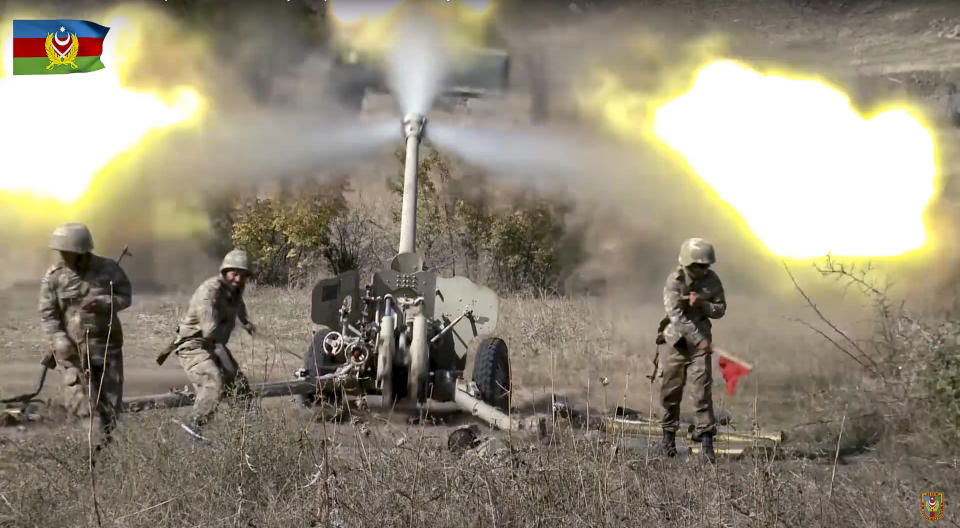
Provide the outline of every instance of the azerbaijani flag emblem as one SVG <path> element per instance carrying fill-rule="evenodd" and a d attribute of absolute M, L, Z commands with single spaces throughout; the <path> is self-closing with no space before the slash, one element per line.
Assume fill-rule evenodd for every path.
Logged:
<path fill-rule="evenodd" d="M 91 22 L 82 20 L 13 20 L 13 75 L 82 73 L 99 70 L 105 67 L 101 61 L 103 41 L 110 28 Z"/>

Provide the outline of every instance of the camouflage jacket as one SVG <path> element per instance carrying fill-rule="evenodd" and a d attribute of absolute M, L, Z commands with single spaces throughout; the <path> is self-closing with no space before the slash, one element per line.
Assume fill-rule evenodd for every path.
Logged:
<path fill-rule="evenodd" d="M 124 271 L 113 259 L 92 255 L 83 270 L 73 271 L 61 261 L 49 268 L 42 280 L 39 297 L 39 309 L 43 331 L 50 336 L 52 343 L 57 337 L 65 336 L 75 343 L 82 345 L 86 342 L 101 344 L 109 344 L 113 347 L 121 347 L 123 343 L 123 331 L 117 314 L 132 304 L 132 286 Z M 94 298 L 98 300 L 98 307 L 89 312 L 81 309 L 82 305 Z"/>
<path fill-rule="evenodd" d="M 241 292 L 237 293 L 218 275 L 203 282 L 197 289 L 191 298 L 187 312 L 180 320 L 178 330 L 177 345 L 189 342 L 206 347 L 227 344 L 238 319 L 244 324 L 248 322 L 247 310 Z"/>
<path fill-rule="evenodd" d="M 667 278 L 663 294 L 664 305 L 669 323 L 662 332 L 667 344 L 674 345 L 683 337 L 693 347 L 704 339 L 712 339 L 710 319 L 717 319 L 723 317 L 727 307 L 722 284 L 716 273 L 709 269 L 703 278 L 693 281 L 688 277 L 682 266 L 678 266 Z M 696 306 L 691 307 L 687 299 L 691 292 L 697 293 L 699 300 Z"/>

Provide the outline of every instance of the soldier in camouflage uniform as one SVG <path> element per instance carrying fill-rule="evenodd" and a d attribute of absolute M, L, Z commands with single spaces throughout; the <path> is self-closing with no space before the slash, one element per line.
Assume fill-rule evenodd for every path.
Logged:
<path fill-rule="evenodd" d="M 676 456 L 675 435 L 679 425 L 680 406 L 689 368 L 692 381 L 692 394 L 696 407 L 696 427 L 693 439 L 701 441 L 703 455 L 711 462 L 715 461 L 712 438 L 717 433 L 712 397 L 712 325 L 710 319 L 722 318 L 727 307 L 722 284 L 718 276 L 709 267 L 716 262 L 713 245 L 701 238 L 690 238 L 682 244 L 679 257 L 679 265 L 667 278 L 663 294 L 666 313 L 665 324 L 659 341 L 671 346 L 663 360 L 661 398 L 664 409 L 663 422 L 663 447 L 668 456 Z"/>
<path fill-rule="evenodd" d="M 226 346 L 238 319 L 245 330 L 252 336 L 256 329 L 249 319 L 243 296 L 246 281 L 251 273 L 246 252 L 235 248 L 224 257 L 218 275 L 204 281 L 193 294 L 188 309 L 179 324 L 175 351 L 180 363 L 196 391 L 196 398 L 189 424 L 183 424 L 184 429 L 193 436 L 201 439 L 200 429 L 212 417 L 221 398 L 229 391 L 244 399 L 249 399 L 249 385 L 238 364 Z"/>
<path fill-rule="evenodd" d="M 117 314 L 131 305 L 132 286 L 121 267 L 113 260 L 90 253 L 94 247 L 91 234 L 84 224 L 68 223 L 55 228 L 48 247 L 59 252 L 61 259 L 47 271 L 41 282 L 39 308 L 43 330 L 50 337 L 54 356 L 63 376 L 65 402 L 69 412 L 79 417 L 88 417 L 91 409 L 105 441 L 109 440 L 122 404 L 123 372 L 123 331 Z"/>

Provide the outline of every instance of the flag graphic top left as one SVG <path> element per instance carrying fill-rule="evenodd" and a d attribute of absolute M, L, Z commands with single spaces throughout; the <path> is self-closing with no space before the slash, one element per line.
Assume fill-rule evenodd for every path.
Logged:
<path fill-rule="evenodd" d="M 110 28 L 89 21 L 65 19 L 61 20 L 13 20 L 13 75 L 84 73 L 103 69 L 104 65 L 101 60 L 104 39 Z"/>

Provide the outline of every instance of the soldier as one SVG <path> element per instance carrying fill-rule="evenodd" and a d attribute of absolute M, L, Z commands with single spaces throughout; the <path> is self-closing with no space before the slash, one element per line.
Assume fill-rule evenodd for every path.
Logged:
<path fill-rule="evenodd" d="M 668 276 L 664 289 L 664 304 L 668 320 L 662 329 L 662 339 L 657 340 L 671 346 L 664 359 L 661 396 L 664 413 L 662 424 L 663 430 L 663 447 L 668 456 L 676 456 L 675 435 L 679 425 L 680 407 L 689 366 L 690 366 L 696 411 L 696 427 L 693 439 L 701 442 L 703 455 L 712 463 L 715 459 L 712 440 L 717 431 L 712 398 L 712 369 L 711 356 L 712 348 L 711 320 L 723 317 L 727 307 L 721 280 L 709 267 L 716 261 L 713 245 L 701 238 L 691 238 L 682 243 L 679 258 L 680 265 Z"/>
<path fill-rule="evenodd" d="M 200 429 L 212 417 L 221 398 L 228 390 L 244 398 L 249 398 L 249 385 L 238 364 L 226 346 L 238 319 L 245 330 L 252 336 L 256 327 L 249 321 L 243 295 L 246 282 L 251 272 L 246 251 L 235 249 L 227 254 L 221 264 L 219 274 L 203 282 L 192 296 L 188 309 L 179 324 L 175 348 L 179 361 L 196 391 L 196 398 L 189 424 L 180 424 L 190 434 L 201 440 Z"/>
<path fill-rule="evenodd" d="M 49 248 L 59 252 L 60 261 L 49 268 L 42 280 L 39 297 L 39 310 L 44 332 L 50 336 L 54 356 L 63 376 L 65 402 L 69 412 L 79 417 L 89 417 L 91 408 L 105 444 L 109 441 L 122 405 L 123 371 L 123 332 L 117 313 L 131 306 L 132 287 L 122 268 L 112 259 L 100 257 L 92 253 L 94 246 L 91 234 L 85 224 L 67 223 L 57 227 L 50 238 Z"/>

